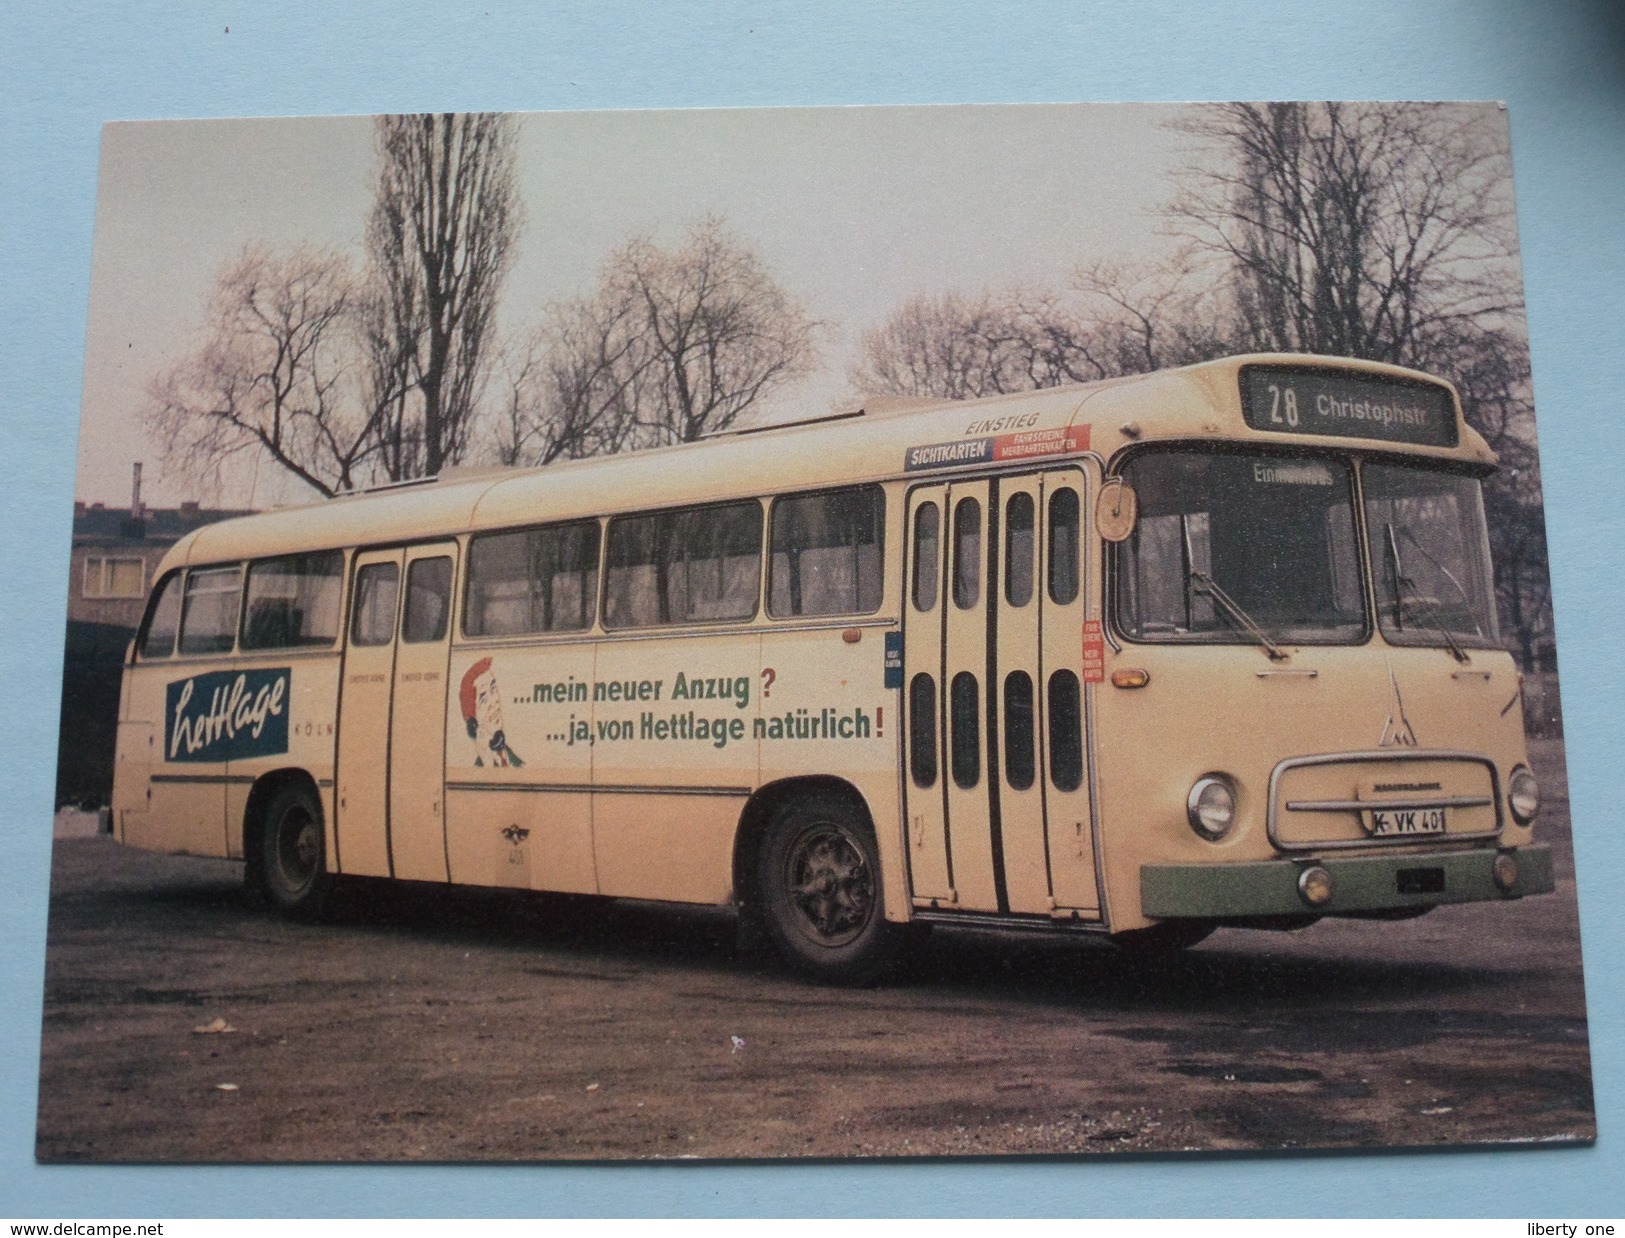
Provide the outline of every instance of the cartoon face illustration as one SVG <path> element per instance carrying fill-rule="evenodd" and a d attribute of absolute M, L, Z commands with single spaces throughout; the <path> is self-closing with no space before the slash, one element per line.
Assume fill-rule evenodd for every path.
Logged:
<path fill-rule="evenodd" d="M 503 723 L 500 691 L 490 657 L 475 662 L 463 676 L 459 697 L 468 735 L 473 745 L 475 766 L 523 766 L 523 761 L 508 748 Z"/>

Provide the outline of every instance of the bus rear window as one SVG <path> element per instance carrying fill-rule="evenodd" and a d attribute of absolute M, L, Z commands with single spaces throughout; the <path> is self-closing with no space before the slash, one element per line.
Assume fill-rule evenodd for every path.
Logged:
<path fill-rule="evenodd" d="M 609 525 L 604 616 L 607 628 L 626 628 L 754 618 L 760 579 L 762 508 L 756 500 L 616 519 Z"/>
<path fill-rule="evenodd" d="M 338 637 L 342 588 L 343 556 L 337 551 L 260 561 L 249 566 L 246 609 L 241 644 L 245 650 L 332 645 Z"/>
<path fill-rule="evenodd" d="M 182 573 L 176 572 L 166 579 L 150 612 L 140 649 L 142 657 L 167 657 L 173 654 L 178 630 L 181 605 Z"/>
<path fill-rule="evenodd" d="M 469 581 L 464 624 L 467 636 L 494 636 L 581 630 L 590 628 L 596 603 L 600 531 L 596 520 L 473 538 L 469 558 Z"/>
<path fill-rule="evenodd" d="M 881 563 L 885 498 L 878 486 L 868 486 L 780 500 L 772 509 L 768 610 L 775 618 L 873 613 L 880 605 L 882 584 Z"/>
<path fill-rule="evenodd" d="M 238 566 L 191 571 L 186 582 L 179 645 L 181 654 L 203 654 L 228 652 L 233 648 L 240 600 L 242 569 Z"/>

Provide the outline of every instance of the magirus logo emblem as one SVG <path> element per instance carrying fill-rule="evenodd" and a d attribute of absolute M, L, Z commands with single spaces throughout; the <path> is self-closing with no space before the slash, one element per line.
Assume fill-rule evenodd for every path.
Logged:
<path fill-rule="evenodd" d="M 512 846 L 517 846 L 527 838 L 530 832 L 528 828 L 521 827 L 516 824 L 512 824 L 500 831 L 502 835 Z"/>
<path fill-rule="evenodd" d="M 1418 743 L 1414 730 L 1405 714 L 1402 696 L 1395 676 L 1390 664 L 1389 673 L 1393 696 L 1393 706 L 1385 724 L 1378 742 L 1378 747 L 1417 747 Z"/>

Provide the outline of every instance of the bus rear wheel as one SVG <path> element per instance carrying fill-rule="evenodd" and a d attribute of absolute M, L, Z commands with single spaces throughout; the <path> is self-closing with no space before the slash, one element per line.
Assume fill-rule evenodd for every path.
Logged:
<path fill-rule="evenodd" d="M 882 974 L 895 957 L 900 941 L 897 931 L 883 916 L 878 853 L 871 827 L 843 797 L 825 794 L 802 797 L 786 804 L 770 824 L 759 855 L 758 886 L 768 930 L 783 958 L 813 979 L 830 983 L 856 985 L 872 982 Z"/>
<path fill-rule="evenodd" d="M 320 803 L 307 787 L 291 783 L 278 790 L 269 803 L 260 836 L 261 848 L 258 872 L 264 890 L 276 909 L 293 918 L 310 919 L 319 916 L 331 891 L 332 879 L 325 866 L 325 834 Z"/>

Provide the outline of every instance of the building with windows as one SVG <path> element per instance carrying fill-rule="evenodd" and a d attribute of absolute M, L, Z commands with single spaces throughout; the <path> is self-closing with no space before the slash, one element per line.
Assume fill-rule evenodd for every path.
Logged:
<path fill-rule="evenodd" d="M 102 503 L 75 502 L 68 616 L 69 622 L 111 625 L 127 629 L 126 642 L 139 624 L 154 571 L 166 551 L 183 536 L 202 525 L 248 513 L 244 511 L 204 509 L 196 502 L 186 502 L 173 509 L 109 508 Z"/>

